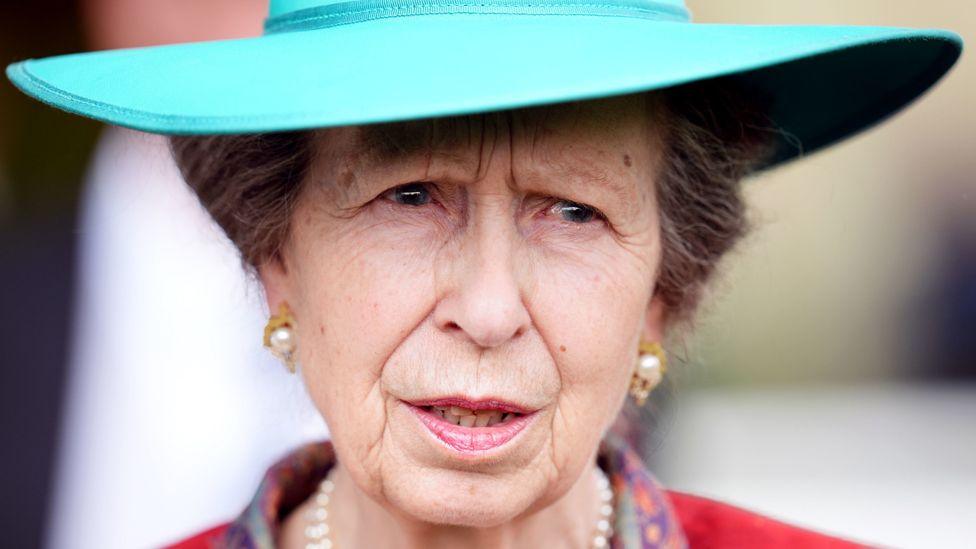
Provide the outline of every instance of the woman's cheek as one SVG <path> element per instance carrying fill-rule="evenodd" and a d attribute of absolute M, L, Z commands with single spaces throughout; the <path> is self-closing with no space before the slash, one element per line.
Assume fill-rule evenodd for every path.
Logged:
<path fill-rule="evenodd" d="M 351 219 L 319 217 L 319 224 L 297 227 L 292 237 L 304 244 L 295 251 L 301 254 L 301 269 L 295 272 L 302 315 L 299 319 L 300 357 L 305 381 L 313 399 L 330 424 L 369 419 L 356 416 L 365 413 L 362 405 L 377 383 L 386 357 L 392 352 L 413 321 L 413 310 L 423 310 L 416 304 L 416 294 L 424 279 L 423 259 L 409 247 L 411 242 L 424 242 L 403 235 L 418 227 L 396 227 L 375 217 L 359 216 Z"/>
<path fill-rule="evenodd" d="M 347 260 L 340 256 L 335 258 L 334 268 L 321 277 L 322 283 L 334 289 L 323 302 L 325 308 L 323 316 L 343 319 L 340 347 L 348 347 L 350 352 L 349 360 L 358 360 L 360 365 L 369 365 L 370 373 L 376 379 L 385 357 L 389 355 L 425 313 L 424 301 L 429 298 L 430 273 L 429 262 L 423 250 L 378 231 L 358 249 L 348 251 Z"/>
<path fill-rule="evenodd" d="M 535 260 L 541 282 L 531 299 L 537 321 L 548 323 L 539 329 L 553 336 L 551 344 L 560 373 L 564 396 L 576 403 L 570 408 L 595 410 L 602 406 L 612 406 L 624 389 L 631 364 L 630 340 L 638 334 L 649 292 L 645 285 L 646 276 L 638 266 L 624 264 L 632 258 L 623 254 L 612 254 L 591 250 L 588 255 L 561 256 L 555 258 L 550 254 L 543 254 Z"/>

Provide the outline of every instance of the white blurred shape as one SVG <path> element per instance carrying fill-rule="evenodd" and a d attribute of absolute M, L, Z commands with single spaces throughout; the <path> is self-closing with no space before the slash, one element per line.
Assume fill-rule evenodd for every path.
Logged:
<path fill-rule="evenodd" d="M 774 388 L 739 390 L 698 389 L 679 394 L 667 434 L 656 457 L 656 472 L 667 487 L 703 495 L 751 509 L 791 523 L 877 545 L 906 548 L 971 548 L 976 535 L 976 505 L 971 494 L 976 493 L 976 386 L 879 384 L 838 387 Z"/>
<path fill-rule="evenodd" d="M 266 311 L 258 284 L 246 277 L 237 253 L 182 180 L 161 137 L 110 127 L 102 136 L 89 173 L 79 232 L 79 264 L 74 333 L 58 464 L 51 501 L 47 545 L 53 548 L 106 549 L 160 546 L 234 517 L 248 503 L 265 469 L 282 454 L 303 441 L 327 437 L 327 431 L 296 376 L 292 376 L 260 346 Z"/>

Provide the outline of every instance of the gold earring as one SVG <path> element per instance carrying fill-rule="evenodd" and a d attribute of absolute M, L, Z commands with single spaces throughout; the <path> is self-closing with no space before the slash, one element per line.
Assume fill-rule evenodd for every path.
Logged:
<path fill-rule="evenodd" d="M 640 341 L 638 355 L 630 386 L 630 393 L 634 398 L 638 406 L 643 406 L 649 394 L 662 380 L 666 372 L 666 355 L 660 343 Z"/>
<path fill-rule="evenodd" d="M 272 354 L 282 361 L 290 373 L 295 373 L 296 368 L 295 357 L 295 351 L 297 347 L 297 341 L 295 331 L 295 320 L 287 303 L 282 301 L 279 306 L 278 313 L 270 317 L 265 327 L 263 340 L 264 346 L 270 350 Z"/>

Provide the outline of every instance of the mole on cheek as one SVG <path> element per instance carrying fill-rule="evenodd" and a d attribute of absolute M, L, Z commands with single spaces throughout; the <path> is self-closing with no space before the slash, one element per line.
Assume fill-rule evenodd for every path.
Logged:
<path fill-rule="evenodd" d="M 559 349 L 560 349 L 561 352 L 566 352 L 566 348 L 565 345 L 560 345 Z"/>
<path fill-rule="evenodd" d="M 623 162 L 626 167 L 631 167 L 632 165 L 632 160 L 629 154 L 624 154 L 623 157 Z"/>

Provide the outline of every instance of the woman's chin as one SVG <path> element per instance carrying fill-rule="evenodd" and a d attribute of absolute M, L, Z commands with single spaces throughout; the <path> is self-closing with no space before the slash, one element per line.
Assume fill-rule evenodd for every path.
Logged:
<path fill-rule="evenodd" d="M 455 479 L 451 477 L 467 477 L 462 473 L 446 473 L 443 480 L 428 477 L 422 488 L 411 488 L 386 494 L 390 501 L 399 511 L 426 523 L 466 527 L 486 528 L 503 524 L 510 521 L 526 511 L 537 498 L 529 491 L 527 486 L 514 486 L 509 482 L 498 479 Z"/>
<path fill-rule="evenodd" d="M 522 512 L 524 508 L 513 508 L 510 504 L 502 507 L 487 505 L 482 502 L 469 500 L 464 502 L 444 503 L 406 501 L 398 504 L 398 508 L 415 519 L 426 523 L 460 527 L 467 527 L 488 528 L 509 522 Z"/>

